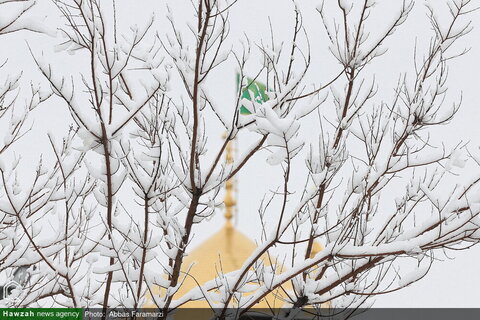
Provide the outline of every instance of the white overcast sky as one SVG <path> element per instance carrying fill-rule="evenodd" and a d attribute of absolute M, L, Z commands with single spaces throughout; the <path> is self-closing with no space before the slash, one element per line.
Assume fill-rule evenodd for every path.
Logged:
<path fill-rule="evenodd" d="M 396 293 L 377 297 L 375 307 L 480 307 L 478 292 L 480 285 L 480 246 L 466 251 L 448 253 L 452 260 L 441 254 L 436 256 L 442 260 L 434 264 L 430 272 L 422 281 Z M 437 133 L 436 139 L 450 145 L 460 140 L 471 141 L 471 148 L 478 148 L 480 144 L 478 124 L 480 120 L 480 84 L 477 76 L 480 72 L 480 12 L 475 12 L 469 17 L 473 22 L 474 30 L 457 47 L 460 52 L 463 47 L 473 47 L 469 53 L 451 64 L 449 84 L 451 99 L 458 98 L 463 91 L 463 104 L 454 121 L 445 128 Z M 380 88 L 379 99 L 389 99 L 392 95 L 394 85 L 401 72 L 411 72 L 414 41 L 418 39 L 420 46 L 428 41 L 431 31 L 426 18 L 425 3 L 432 3 L 441 10 L 440 17 L 444 17 L 446 0 L 415 1 L 415 8 L 407 21 L 387 43 L 390 48 L 386 55 L 378 59 L 367 72 L 376 73 Z M 245 33 L 253 42 L 269 38 L 268 16 L 271 20 L 275 36 L 288 42 L 291 37 L 293 21 L 293 6 L 290 0 L 239 0 L 231 12 L 230 16 L 232 44 Z M 76 74 L 82 71 L 74 58 L 54 52 L 53 47 L 62 39 L 22 32 L 0 39 L 0 58 L 9 58 L 9 71 L 23 71 L 25 81 L 41 81 L 27 48 L 26 40 L 36 54 L 43 53 L 52 59 L 54 68 L 64 75 Z M 259 224 L 256 215 L 259 202 L 264 192 L 273 189 L 278 182 L 278 168 L 268 168 L 263 159 L 259 158 L 248 165 L 239 177 L 238 211 L 236 222 L 239 229 L 254 238 L 258 236 L 252 227 Z M 137 23 L 143 25 L 153 11 L 157 20 L 155 28 L 161 35 L 169 31 L 165 16 L 165 6 L 167 2 L 172 8 L 179 28 L 186 28 L 185 21 L 192 17 L 192 8 L 189 0 L 117 0 L 119 23 L 125 26 Z M 325 44 L 325 33 L 314 9 L 320 1 L 299 0 L 304 18 L 304 24 L 312 45 L 313 69 L 307 76 L 312 82 L 318 83 L 329 79 L 339 68 L 328 54 Z M 71 121 L 59 99 L 50 102 L 35 114 L 36 124 L 35 133 L 22 142 L 20 150 L 27 162 L 36 160 L 43 151 L 47 130 L 62 132 Z M 210 81 L 210 92 L 214 92 L 218 102 L 227 105 L 233 101 L 235 92 L 235 65 L 229 62 Z M 381 0 L 373 11 L 368 27 L 374 37 L 376 31 L 380 30 L 398 10 L 401 1 Z M 32 18 L 54 29 L 58 26 L 58 13 L 49 1 L 39 0 Z M 222 224 L 223 215 L 218 215 L 210 222 L 211 230 L 219 229 Z M 196 230 L 196 244 L 213 233 L 203 230 Z M 239 140 L 239 148 L 249 143 Z M 306 133 L 313 128 L 301 127 Z"/>

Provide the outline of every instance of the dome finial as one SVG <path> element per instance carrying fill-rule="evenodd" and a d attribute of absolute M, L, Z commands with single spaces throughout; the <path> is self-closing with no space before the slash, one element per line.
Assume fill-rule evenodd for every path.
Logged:
<path fill-rule="evenodd" d="M 236 203 L 234 196 L 234 178 L 230 178 L 226 183 L 226 189 L 224 201 L 225 207 L 225 215 L 224 215 L 227 220 L 227 224 L 231 226 L 231 220 L 233 217 L 233 213 L 234 207 Z M 227 142 L 226 151 L 226 164 L 233 164 L 233 153 L 232 140 Z"/>

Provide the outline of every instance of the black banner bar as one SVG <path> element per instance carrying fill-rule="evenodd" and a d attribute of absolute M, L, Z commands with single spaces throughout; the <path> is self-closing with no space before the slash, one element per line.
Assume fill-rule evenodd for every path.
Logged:
<path fill-rule="evenodd" d="M 83 319 L 96 320 L 106 319 L 110 320 L 129 319 L 148 320 L 161 319 L 184 320 L 231 320 L 281 320 L 285 319 L 294 320 L 344 320 L 348 319 L 361 320 L 427 320 L 432 319 L 437 320 L 480 320 L 480 309 L 464 309 L 442 308 L 431 309 L 414 308 L 382 308 L 360 309 L 257 309 L 251 309 L 247 311 L 240 309 L 228 309 L 224 317 L 220 317 L 221 310 L 196 308 L 184 308 L 170 311 L 166 317 L 160 309 L 126 309 L 120 308 L 114 309 L 110 309 L 105 313 L 100 309 L 84 309 L 83 314 Z"/>

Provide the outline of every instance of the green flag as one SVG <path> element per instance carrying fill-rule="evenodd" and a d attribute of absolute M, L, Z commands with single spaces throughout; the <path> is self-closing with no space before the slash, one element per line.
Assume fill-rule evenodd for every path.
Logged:
<path fill-rule="evenodd" d="M 265 102 L 269 100 L 269 98 L 266 93 L 266 85 L 260 82 L 247 78 L 247 87 L 241 88 L 240 78 L 240 74 L 237 73 L 237 86 L 238 90 L 242 90 L 241 98 L 243 98 L 251 101 L 255 101 L 261 103 Z M 248 115 L 252 113 L 248 108 L 241 104 L 240 110 L 240 114 L 244 115 Z M 253 93 L 253 98 L 252 96 Z"/>

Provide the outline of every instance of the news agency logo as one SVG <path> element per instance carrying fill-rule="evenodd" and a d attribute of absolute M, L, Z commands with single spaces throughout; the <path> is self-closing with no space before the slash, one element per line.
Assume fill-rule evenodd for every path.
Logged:
<path fill-rule="evenodd" d="M 4 284 L 0 284 L 0 301 L 7 299 L 11 299 L 14 294 L 15 290 L 21 290 L 28 281 L 30 276 L 28 270 L 29 267 L 25 266 L 15 268 L 15 271 L 11 274 L 11 278 L 7 279 Z M 16 297 L 12 298 L 16 300 Z"/>
<path fill-rule="evenodd" d="M 15 289 L 17 289 L 21 288 L 21 285 L 17 282 L 15 280 L 11 280 L 7 282 L 2 286 L 0 286 L 0 300 L 2 300 L 6 299 L 11 296 Z"/>

